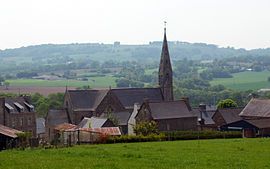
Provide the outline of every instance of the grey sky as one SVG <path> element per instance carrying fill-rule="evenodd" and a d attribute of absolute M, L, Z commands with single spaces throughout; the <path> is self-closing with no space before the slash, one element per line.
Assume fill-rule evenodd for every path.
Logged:
<path fill-rule="evenodd" d="M 168 39 L 191 42 L 202 42 L 220 45 L 221 46 L 232 46 L 238 48 L 263 48 L 270 47 L 270 0 L 95 0 L 0 0 L 0 49 L 10 48 L 47 43 L 76 43 L 95 42 L 112 43 L 116 41 L 127 44 L 144 44 L 150 41 L 162 40 L 163 26 L 163 21 L 167 20 Z"/>

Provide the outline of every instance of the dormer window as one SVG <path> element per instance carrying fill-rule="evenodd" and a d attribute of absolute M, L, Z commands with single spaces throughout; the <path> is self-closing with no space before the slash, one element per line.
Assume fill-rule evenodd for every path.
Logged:
<path fill-rule="evenodd" d="M 24 103 L 30 112 L 33 112 L 34 110 L 34 106 L 29 104 L 30 103 L 25 102 Z"/>
<path fill-rule="evenodd" d="M 8 111 L 10 113 L 14 112 L 14 108 L 10 105 L 7 103 L 5 103 L 5 107 Z"/>
<path fill-rule="evenodd" d="M 17 108 L 19 112 L 24 112 L 24 107 L 20 104 L 18 102 L 14 102 L 15 107 Z"/>

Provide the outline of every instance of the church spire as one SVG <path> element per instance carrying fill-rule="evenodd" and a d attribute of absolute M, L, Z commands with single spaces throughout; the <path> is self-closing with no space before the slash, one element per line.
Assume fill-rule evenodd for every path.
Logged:
<path fill-rule="evenodd" d="M 165 24 L 164 29 L 164 36 L 162 48 L 160 63 L 159 70 L 159 85 L 162 91 L 164 98 L 165 101 L 168 101 L 173 100 L 173 84 L 172 69 L 169 52 L 167 39 L 166 34 L 166 21 L 163 23 Z"/>

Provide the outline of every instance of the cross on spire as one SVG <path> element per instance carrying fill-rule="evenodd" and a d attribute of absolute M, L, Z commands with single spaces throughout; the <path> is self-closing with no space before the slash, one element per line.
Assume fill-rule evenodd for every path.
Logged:
<path fill-rule="evenodd" d="M 164 21 L 164 32 L 166 32 L 166 29 L 167 21 Z"/>

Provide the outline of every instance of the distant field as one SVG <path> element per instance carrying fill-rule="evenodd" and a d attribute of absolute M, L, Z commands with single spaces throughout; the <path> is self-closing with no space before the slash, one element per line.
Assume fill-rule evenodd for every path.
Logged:
<path fill-rule="evenodd" d="M 270 82 L 267 81 L 267 78 L 270 77 L 270 73 L 269 71 L 257 72 L 253 72 L 247 71 L 249 72 L 245 72 L 237 73 L 233 74 L 233 78 L 217 78 L 210 82 L 212 86 L 213 85 L 221 84 L 229 88 L 239 90 L 250 90 L 248 89 L 257 90 L 263 88 L 270 88 Z"/>
<path fill-rule="evenodd" d="M 43 87 L 65 87 L 66 85 L 70 87 L 80 87 L 89 85 L 92 88 L 103 88 L 111 86 L 111 87 L 115 87 L 116 85 L 115 81 L 116 79 L 115 77 L 109 76 L 106 76 L 102 77 L 93 77 L 89 78 L 89 81 L 68 80 L 47 80 L 29 79 L 25 79 L 7 80 L 10 82 L 10 86 L 22 86 Z"/>
<path fill-rule="evenodd" d="M 121 169 L 168 169 L 172 168 L 176 169 L 218 169 L 262 169 L 270 168 L 270 138 L 262 138 L 260 139 L 228 139 L 206 140 L 181 141 L 161 142 L 133 143 L 122 144 L 90 145 L 83 145 L 70 148 L 48 149 L 38 149 L 21 151 L 17 150 L 4 151 L 0 152 L 0 160 L 1 158 L 0 168 L 10 169 L 15 168 L 25 169 L 23 168 L 34 169 L 38 168 L 47 169 L 58 169 L 62 168 L 69 169 Z"/>

